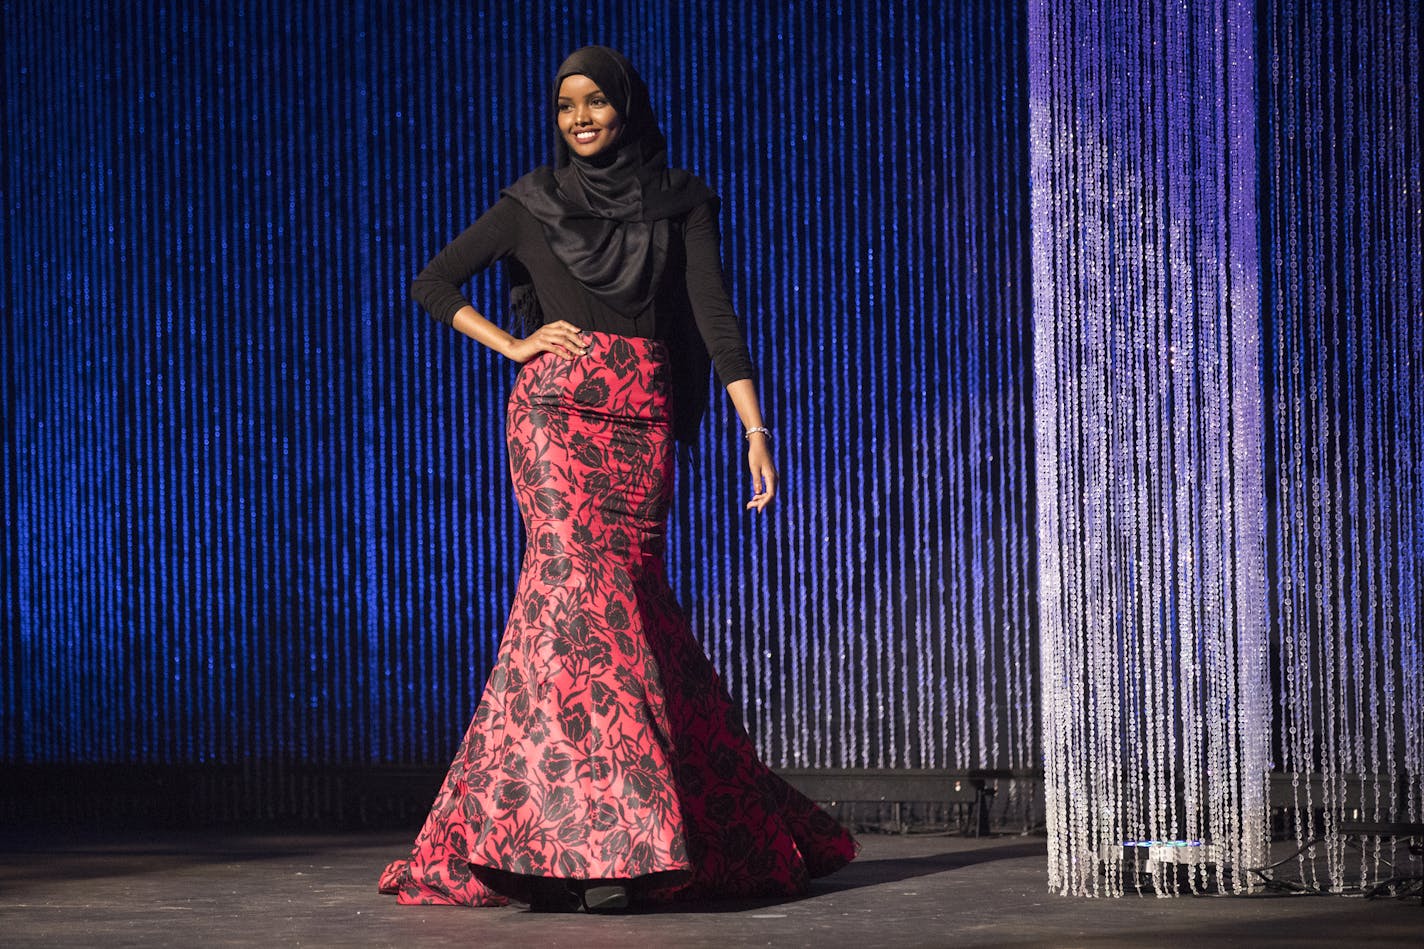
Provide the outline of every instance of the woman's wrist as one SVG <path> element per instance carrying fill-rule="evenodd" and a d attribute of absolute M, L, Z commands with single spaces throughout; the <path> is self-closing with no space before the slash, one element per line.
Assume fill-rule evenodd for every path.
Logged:
<path fill-rule="evenodd" d="M 759 436 L 769 443 L 770 441 L 770 432 L 768 428 L 763 425 L 755 425 L 747 428 L 744 433 L 744 438 L 751 443 L 753 436 Z"/>
<path fill-rule="evenodd" d="M 521 339 L 505 332 L 504 337 L 497 340 L 491 347 L 499 354 L 509 359 L 516 361 L 516 348 Z"/>
<path fill-rule="evenodd" d="M 470 305 L 465 304 L 452 317 L 451 326 L 463 335 L 503 356 L 513 359 L 519 339 L 487 319 Z"/>

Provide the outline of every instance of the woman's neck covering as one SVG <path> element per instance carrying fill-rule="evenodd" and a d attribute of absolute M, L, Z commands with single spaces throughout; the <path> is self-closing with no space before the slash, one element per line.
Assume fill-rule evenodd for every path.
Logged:
<path fill-rule="evenodd" d="M 561 131 L 556 131 L 555 160 L 552 171 L 546 166 L 520 179 L 504 191 L 525 207 L 543 226 L 551 249 L 585 288 L 616 312 L 635 319 L 653 301 L 666 257 L 669 220 L 716 196 L 689 172 L 667 168 L 665 139 L 653 115 L 647 88 L 627 58 L 605 46 L 588 46 L 575 51 L 559 66 L 550 101 L 551 115 L 557 119 L 557 98 L 563 80 L 573 74 L 588 76 L 608 98 L 624 124 L 617 137 L 606 149 L 587 159 L 572 153 Z"/>

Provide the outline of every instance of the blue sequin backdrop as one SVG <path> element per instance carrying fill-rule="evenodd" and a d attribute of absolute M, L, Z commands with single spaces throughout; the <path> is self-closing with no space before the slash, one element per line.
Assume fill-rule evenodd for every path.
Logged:
<path fill-rule="evenodd" d="M 1022 5 L 1006 3 L 516 2 L 3 3 L 0 359 L 4 552 L 0 578 L 0 761 L 220 762 L 260 759 L 446 762 L 485 682 L 512 595 L 521 540 L 502 450 L 503 406 L 513 367 L 425 317 L 406 295 L 409 278 L 513 179 L 548 156 L 552 138 L 540 119 L 546 80 L 566 52 L 589 41 L 622 47 L 649 81 L 677 162 L 700 172 L 724 197 L 724 267 L 749 336 L 786 483 L 774 516 L 757 523 L 740 509 L 748 490 L 736 424 L 721 399 L 707 424 L 694 478 L 682 480 L 671 570 L 694 625 L 772 763 L 817 766 L 1031 766 L 1037 742 L 1028 349 L 1027 192 Z M 493 317 L 505 311 L 493 274 L 471 282 L 470 298 Z"/>

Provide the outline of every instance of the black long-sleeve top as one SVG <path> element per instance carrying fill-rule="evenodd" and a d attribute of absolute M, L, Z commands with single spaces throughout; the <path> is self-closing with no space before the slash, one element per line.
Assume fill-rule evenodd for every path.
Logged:
<path fill-rule="evenodd" d="M 667 294 L 679 292 L 684 280 L 694 322 L 723 385 L 753 376 L 752 364 L 746 343 L 726 290 L 720 262 L 718 229 L 710 202 L 691 209 L 670 231 L 670 247 L 658 295 L 642 313 L 625 315 L 609 308 L 580 284 L 550 249 L 543 231 L 543 225 L 512 197 L 504 196 L 437 254 L 411 283 L 410 294 L 435 320 L 451 326 L 455 313 L 469 302 L 460 287 L 475 274 L 510 255 L 528 271 L 546 321 L 563 320 L 584 330 L 665 340 L 678 329 Z"/>

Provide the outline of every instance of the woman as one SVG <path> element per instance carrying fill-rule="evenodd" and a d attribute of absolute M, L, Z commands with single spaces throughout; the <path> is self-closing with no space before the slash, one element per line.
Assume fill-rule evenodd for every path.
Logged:
<path fill-rule="evenodd" d="M 722 685 L 675 602 L 663 569 L 665 530 L 672 494 L 674 439 L 691 442 L 703 410 L 709 354 L 745 429 L 754 494 L 746 506 L 761 513 L 776 495 L 777 477 L 753 382 L 750 358 L 721 279 L 714 194 L 693 175 L 669 168 L 646 88 L 626 58 L 606 47 L 586 47 L 573 53 L 558 70 L 551 103 L 557 127 L 556 160 L 505 189 L 497 203 L 435 257 L 412 285 L 412 293 L 433 317 L 522 364 L 506 412 L 510 467 L 528 538 L 519 584 L 495 667 L 461 747 L 409 858 L 389 865 L 380 886 L 404 902 L 500 905 L 512 898 L 548 910 L 615 910 L 638 898 L 791 895 L 852 859 L 858 846 L 845 829 L 761 764 Z M 458 289 L 471 275 L 500 259 L 511 269 L 513 304 L 533 332 L 517 339 L 479 315 Z"/>

